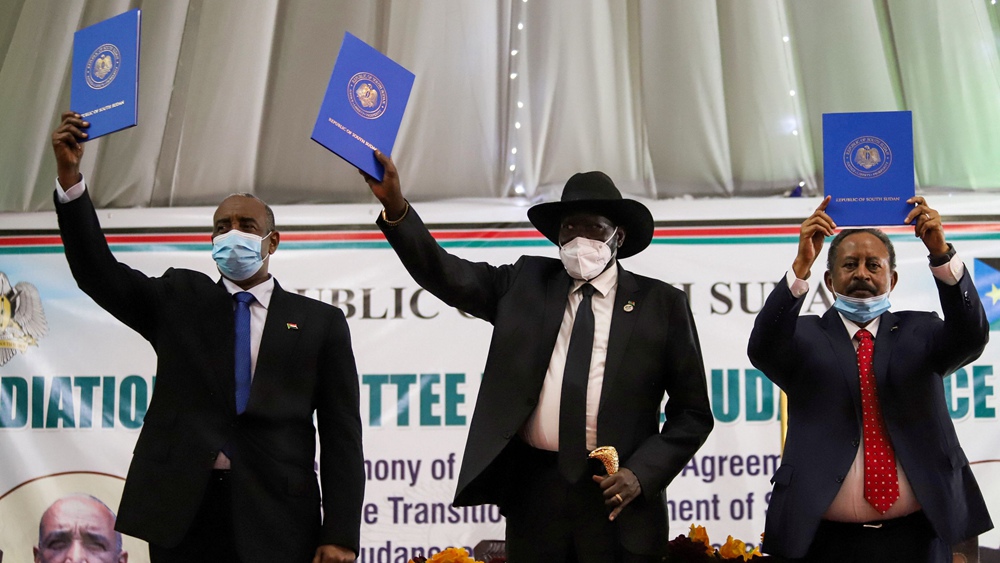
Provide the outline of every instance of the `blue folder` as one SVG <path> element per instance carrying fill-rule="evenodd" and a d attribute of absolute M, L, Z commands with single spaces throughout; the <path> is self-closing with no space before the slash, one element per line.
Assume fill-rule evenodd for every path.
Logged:
<path fill-rule="evenodd" d="M 74 36 L 70 109 L 79 114 L 90 124 L 86 141 L 137 125 L 137 114 L 141 10 L 135 9 L 77 31 Z"/>
<path fill-rule="evenodd" d="M 838 226 L 873 226 L 902 225 L 912 206 L 905 201 L 915 195 L 913 150 L 912 115 L 909 111 L 842 113 L 823 114 L 824 193 L 832 197 L 826 211 Z"/>
<path fill-rule="evenodd" d="M 384 171 L 374 156 L 374 148 L 390 157 L 414 80 L 413 74 L 350 33 L 346 32 L 312 133 L 311 138 L 353 165 L 381 181 Z"/>

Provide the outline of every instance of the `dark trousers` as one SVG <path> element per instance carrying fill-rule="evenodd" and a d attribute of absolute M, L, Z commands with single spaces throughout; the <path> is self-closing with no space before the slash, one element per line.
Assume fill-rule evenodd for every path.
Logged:
<path fill-rule="evenodd" d="M 523 444 L 513 444 L 511 453 L 518 461 L 517 468 L 508 475 L 509 487 L 505 494 L 506 536 L 507 559 L 511 563 L 642 563 L 660 561 L 662 557 L 630 555 L 621 547 L 616 523 L 607 520 L 611 510 L 605 507 L 600 487 L 588 476 L 574 484 L 568 483 L 558 471 L 557 454 L 535 449 Z"/>
<path fill-rule="evenodd" d="M 921 510 L 909 515 L 868 525 L 827 521 L 821 522 L 807 556 L 799 561 L 803 563 L 872 563 L 885 562 L 944 563 L 952 561 L 949 547 L 937 537 L 930 523 Z"/>
<path fill-rule="evenodd" d="M 232 498 L 229 470 L 213 470 L 211 479 L 201 506 L 188 532 L 179 545 L 170 548 L 149 544 L 150 563 L 197 563 L 202 562 L 239 563 L 233 529 Z"/>

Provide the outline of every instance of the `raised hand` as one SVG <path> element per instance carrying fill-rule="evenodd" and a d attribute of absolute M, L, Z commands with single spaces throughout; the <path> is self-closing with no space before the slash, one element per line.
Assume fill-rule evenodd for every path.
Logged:
<path fill-rule="evenodd" d="M 942 255 L 948 253 L 948 248 L 940 215 L 937 211 L 929 207 L 922 196 L 916 196 L 907 200 L 907 203 L 915 206 L 906 217 L 904 223 L 909 224 L 913 222 L 915 236 L 921 239 L 925 246 L 932 255 Z"/>
<path fill-rule="evenodd" d="M 384 173 L 382 182 L 377 181 L 374 177 L 359 169 L 359 171 L 375 196 L 379 199 L 385 210 L 385 218 L 391 221 L 399 219 L 406 210 L 406 202 L 401 193 L 400 183 L 397 171 L 392 159 L 380 151 L 375 149 L 375 157 L 384 166 Z"/>
<path fill-rule="evenodd" d="M 834 221 L 824 212 L 831 200 L 831 196 L 826 196 L 810 217 L 803 222 L 800 229 L 798 253 L 793 263 L 793 269 L 797 278 L 805 280 L 809 277 L 812 266 L 822 250 L 825 237 L 833 235 L 837 227 Z"/>
<path fill-rule="evenodd" d="M 62 117 L 62 122 L 52 135 L 52 143 L 57 164 L 58 178 L 61 186 L 65 189 L 69 188 L 80 181 L 79 167 L 84 151 L 82 141 L 89 137 L 84 130 L 90 126 L 89 122 L 84 121 L 80 115 L 74 112 L 63 112 Z"/>

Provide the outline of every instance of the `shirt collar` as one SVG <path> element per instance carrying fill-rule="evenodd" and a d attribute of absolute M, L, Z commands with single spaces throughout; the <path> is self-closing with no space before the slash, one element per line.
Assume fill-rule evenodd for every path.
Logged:
<path fill-rule="evenodd" d="M 586 283 L 590 283 L 601 297 L 606 297 L 611 290 L 617 285 L 618 269 L 617 261 L 615 261 L 606 270 L 590 281 L 574 280 L 570 293 L 577 291 L 580 287 Z"/>
<path fill-rule="evenodd" d="M 853 341 L 857 332 L 862 328 L 858 325 L 844 316 L 843 314 L 838 312 L 838 314 L 848 332 L 850 339 Z M 867 326 L 863 327 L 871 333 L 873 339 L 876 337 L 881 317 L 881 315 L 872 320 Z"/>
<path fill-rule="evenodd" d="M 231 295 L 239 292 L 246 291 L 252 294 L 258 303 L 266 310 L 269 306 L 269 302 L 273 293 L 275 282 L 273 276 L 269 276 L 265 281 L 249 289 L 245 290 L 241 288 L 229 279 L 222 277 L 223 283 L 226 289 Z"/>

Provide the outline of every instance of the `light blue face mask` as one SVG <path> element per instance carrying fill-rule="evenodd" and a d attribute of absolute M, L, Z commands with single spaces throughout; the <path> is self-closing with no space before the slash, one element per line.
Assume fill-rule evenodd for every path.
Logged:
<path fill-rule="evenodd" d="M 834 292 L 836 298 L 833 307 L 841 313 L 848 319 L 857 323 L 866 323 L 874 319 L 890 308 L 889 296 L 889 292 L 884 294 L 866 298 L 854 298 L 842 295 Z"/>
<path fill-rule="evenodd" d="M 265 258 L 262 241 L 271 233 L 261 237 L 234 229 L 224 234 L 216 236 L 213 240 L 212 256 L 223 276 L 234 281 L 242 281 L 249 278 L 259 271 Z"/>

